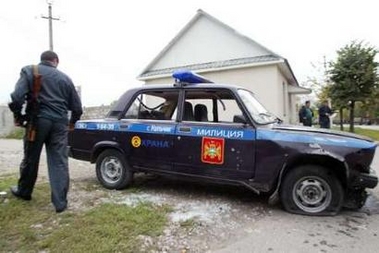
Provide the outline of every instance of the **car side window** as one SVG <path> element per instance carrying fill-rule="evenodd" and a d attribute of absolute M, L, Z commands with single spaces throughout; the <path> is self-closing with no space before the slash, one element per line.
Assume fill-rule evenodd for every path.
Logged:
<path fill-rule="evenodd" d="M 228 90 L 207 90 L 201 91 L 197 90 L 191 91 L 186 91 L 185 96 L 185 102 L 183 108 L 182 121 L 214 122 L 217 123 L 239 123 L 242 122 L 235 119 L 238 118 L 243 117 L 243 113 L 238 104 L 232 92 Z"/>
<path fill-rule="evenodd" d="M 214 120 L 212 112 L 212 99 L 186 99 L 184 104 L 182 121 L 194 121 L 211 122 Z"/>
<path fill-rule="evenodd" d="M 135 119 L 158 120 L 175 120 L 175 116 L 174 112 L 176 111 L 178 100 L 178 91 L 147 91 L 142 93 L 138 94 L 126 112 L 123 118 L 126 119 Z"/>
<path fill-rule="evenodd" d="M 235 116 L 238 116 L 243 115 L 243 114 L 237 103 L 238 102 L 234 99 L 224 99 L 224 100 L 218 101 L 217 105 L 218 107 L 218 121 L 221 122 L 230 123 L 234 122 L 235 124 Z"/>

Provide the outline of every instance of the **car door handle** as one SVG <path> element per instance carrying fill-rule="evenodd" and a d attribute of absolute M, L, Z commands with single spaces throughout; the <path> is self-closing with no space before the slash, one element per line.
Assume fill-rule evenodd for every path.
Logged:
<path fill-rule="evenodd" d="M 180 127 L 179 130 L 181 132 L 190 132 L 191 130 L 191 128 L 189 127 Z"/>

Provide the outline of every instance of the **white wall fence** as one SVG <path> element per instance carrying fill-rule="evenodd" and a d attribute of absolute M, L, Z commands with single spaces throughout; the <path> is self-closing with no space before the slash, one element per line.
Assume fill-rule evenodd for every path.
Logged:
<path fill-rule="evenodd" d="M 12 132 L 15 128 L 13 124 L 13 115 L 9 109 L 8 106 L 4 105 L 0 105 L 0 137 L 5 136 Z M 104 118 L 110 109 L 110 106 L 106 106 L 102 105 L 102 106 L 89 107 L 85 107 L 83 108 L 83 112 L 82 119 L 87 119 Z"/>
<path fill-rule="evenodd" d="M 13 115 L 9 109 L 8 106 L 4 105 L 0 105 L 0 136 L 2 136 L 6 135 L 11 132 L 14 128 L 13 121 Z"/>

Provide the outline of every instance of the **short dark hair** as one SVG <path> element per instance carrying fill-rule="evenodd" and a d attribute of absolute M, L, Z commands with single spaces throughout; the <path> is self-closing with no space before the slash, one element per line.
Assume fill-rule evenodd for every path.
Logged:
<path fill-rule="evenodd" d="M 43 61 L 54 61 L 52 60 L 57 59 L 58 63 L 59 62 L 59 58 L 57 54 L 54 52 L 50 50 L 48 51 L 46 51 L 41 54 L 40 60 Z"/>
<path fill-rule="evenodd" d="M 310 100 L 306 100 L 308 101 L 305 101 L 305 104 L 310 104 Z"/>

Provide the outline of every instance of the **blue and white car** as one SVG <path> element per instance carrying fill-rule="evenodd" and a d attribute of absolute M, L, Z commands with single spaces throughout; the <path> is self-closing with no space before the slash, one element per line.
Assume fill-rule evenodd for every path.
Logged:
<path fill-rule="evenodd" d="M 147 172 L 155 174 L 167 175 L 232 185 L 242 185 L 257 193 L 270 193 L 270 201 L 280 200 L 285 210 L 295 213 L 313 215 L 333 215 L 339 212 L 342 207 L 357 209 L 363 206 L 367 198 L 366 189 L 376 187 L 378 180 L 371 167 L 377 143 L 365 137 L 341 132 L 314 128 L 285 125 L 258 102 L 252 92 L 244 88 L 232 85 L 217 84 L 189 72 L 174 73 L 175 83 L 164 85 L 150 85 L 129 90 L 123 94 L 104 119 L 78 121 L 69 137 L 69 144 L 71 157 L 96 164 L 96 171 L 98 179 L 103 186 L 110 189 L 122 189 L 132 184 L 133 174 L 139 172 Z"/>

